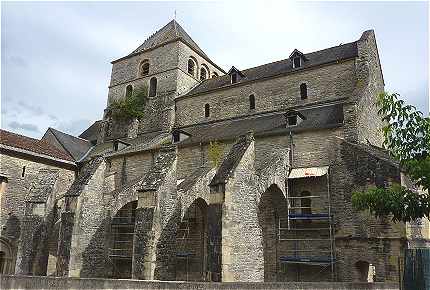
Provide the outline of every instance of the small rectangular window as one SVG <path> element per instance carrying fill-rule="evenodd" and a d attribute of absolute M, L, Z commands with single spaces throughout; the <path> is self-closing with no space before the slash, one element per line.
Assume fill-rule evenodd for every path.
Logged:
<path fill-rule="evenodd" d="M 22 168 L 22 172 L 21 176 L 24 177 L 25 177 L 26 170 L 26 166 L 23 166 Z"/>

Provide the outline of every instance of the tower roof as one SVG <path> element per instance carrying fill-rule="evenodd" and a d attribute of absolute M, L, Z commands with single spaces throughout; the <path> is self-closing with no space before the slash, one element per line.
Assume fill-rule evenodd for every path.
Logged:
<path fill-rule="evenodd" d="M 193 40 L 181 26 L 174 19 L 166 25 L 148 38 L 135 50 L 131 54 L 139 53 L 140 52 L 160 45 L 174 40 L 181 39 L 193 49 L 203 56 L 209 58 L 203 51 Z"/>

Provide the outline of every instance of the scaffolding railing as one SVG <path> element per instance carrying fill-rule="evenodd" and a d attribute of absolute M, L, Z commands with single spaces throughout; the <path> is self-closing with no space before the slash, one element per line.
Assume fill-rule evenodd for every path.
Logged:
<path fill-rule="evenodd" d="M 287 264 L 307 265 L 327 267 L 330 267 L 332 280 L 335 280 L 335 264 L 336 260 L 335 253 L 335 242 L 333 228 L 333 218 L 331 208 L 330 182 L 329 169 L 327 166 L 326 172 L 316 177 L 321 178 L 326 174 L 326 181 L 327 187 L 326 194 L 320 195 L 308 195 L 300 196 L 292 194 L 293 182 L 288 180 L 286 193 L 287 203 L 287 218 L 279 218 L 278 229 L 278 243 L 290 243 L 292 249 L 284 250 L 286 255 L 279 256 L 279 262 Z M 312 212 L 312 208 L 310 199 L 326 199 L 326 209 L 316 213 Z M 307 175 L 301 178 L 309 178 Z"/>

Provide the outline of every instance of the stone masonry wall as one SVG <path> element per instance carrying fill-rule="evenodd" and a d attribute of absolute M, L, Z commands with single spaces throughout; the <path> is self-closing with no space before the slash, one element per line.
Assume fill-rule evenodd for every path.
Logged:
<path fill-rule="evenodd" d="M 399 169 L 387 161 L 377 158 L 362 148 L 347 142 L 340 140 L 333 144 L 333 154 L 330 175 L 330 187 L 332 199 L 332 211 L 335 222 L 336 253 L 339 261 L 336 265 L 338 275 L 337 279 L 341 281 L 357 280 L 358 274 L 354 272 L 355 266 L 358 261 L 364 261 L 376 266 L 376 281 L 396 281 L 398 277 L 398 258 L 402 256 L 402 248 L 405 244 L 405 227 L 403 223 L 392 223 L 389 217 L 377 219 L 368 213 L 355 211 L 352 207 L 351 196 L 354 191 L 362 190 L 375 185 L 381 186 L 394 182 L 399 182 L 400 174 Z"/>
<path fill-rule="evenodd" d="M 252 141 L 235 170 L 233 179 L 226 184 L 222 221 L 222 282 L 239 281 L 264 281 L 264 263 L 262 233 L 260 226 L 259 227 L 256 183 L 254 162 L 255 158 L 254 143 Z"/>
<path fill-rule="evenodd" d="M 220 289 L 230 290 L 235 289 L 242 290 L 249 289 L 271 289 L 314 290 L 399 290 L 398 284 L 394 283 L 327 283 L 323 282 L 313 283 L 258 283 L 252 282 L 222 283 L 192 282 L 173 282 L 151 281 L 116 279 L 88 279 L 68 278 L 34 277 L 0 276 L 0 283 L 5 290 L 32 289 L 54 290 L 67 289 L 71 290 L 90 289 L 143 289 L 147 290 L 170 289 L 207 289 L 211 290 Z"/>
<path fill-rule="evenodd" d="M 306 70 L 280 77 L 244 84 L 239 84 L 220 90 L 190 97 L 185 97 L 177 99 L 176 104 L 177 109 L 175 126 L 179 127 L 193 124 L 251 114 L 252 113 L 275 110 L 296 106 L 305 105 L 312 102 L 330 100 L 351 96 L 355 86 L 355 65 L 353 60 L 349 60 L 338 64 L 329 65 L 318 68 Z M 305 101 L 300 99 L 300 83 L 306 83 L 308 90 L 308 97 Z M 256 106 L 256 110 L 250 110 L 249 103 L 249 97 L 250 93 L 255 95 Z M 210 105 L 211 112 L 210 117 L 205 118 L 204 113 L 204 107 L 206 103 Z"/>
<path fill-rule="evenodd" d="M 382 128 L 384 124 L 378 114 L 378 108 L 375 103 L 376 103 L 378 94 L 384 92 L 384 82 L 377 48 L 375 35 L 373 31 L 366 31 L 357 43 L 359 56 L 356 60 L 357 74 L 357 95 L 358 101 L 357 105 L 358 119 L 358 135 L 359 141 L 364 143 L 368 140 L 372 144 L 376 146 L 382 146 L 383 139 Z"/>
<path fill-rule="evenodd" d="M 0 167 L 0 172 L 8 177 L 8 182 L 4 191 L 1 196 L 0 226 L 0 234 L 13 242 L 15 247 L 18 248 L 22 237 L 23 223 L 26 207 L 25 201 L 29 196 L 29 192 L 32 184 L 38 179 L 40 172 L 58 170 L 58 178 L 53 193 L 54 197 L 63 195 L 75 178 L 75 173 L 73 170 L 60 168 L 55 166 L 33 161 L 29 159 L 25 159 L 21 157 L 16 157 L 2 153 L 0 157 L 1 158 Z M 23 177 L 22 175 L 24 165 L 25 167 L 25 173 Z M 18 257 L 19 262 L 22 257 Z M 23 253 L 18 253 L 19 256 Z"/>
<path fill-rule="evenodd" d="M 70 253 L 69 277 L 108 277 L 109 271 L 107 254 L 107 233 L 109 229 L 110 219 L 106 210 L 106 204 L 104 204 L 103 182 L 105 171 L 105 164 L 103 161 L 80 193 L 77 204 Z"/>

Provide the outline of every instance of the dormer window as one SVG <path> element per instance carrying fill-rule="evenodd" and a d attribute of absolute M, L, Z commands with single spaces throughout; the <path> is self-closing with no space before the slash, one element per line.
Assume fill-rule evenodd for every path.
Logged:
<path fill-rule="evenodd" d="M 172 131 L 172 143 L 174 144 L 185 140 L 189 138 L 191 135 L 181 130 L 177 129 L 176 129 Z"/>
<path fill-rule="evenodd" d="M 296 126 L 297 124 L 297 115 L 290 115 L 288 116 L 287 117 L 287 125 L 290 126 Z"/>
<path fill-rule="evenodd" d="M 234 84 L 240 81 L 241 78 L 245 77 L 245 75 L 243 73 L 233 66 L 229 71 L 228 74 L 230 75 L 231 83 L 232 84 Z"/>
<path fill-rule="evenodd" d="M 292 68 L 299 68 L 303 66 L 305 61 L 307 61 L 308 60 L 304 54 L 298 50 L 297 49 L 293 49 L 295 50 L 290 54 L 289 58 L 290 58 L 292 64 Z"/>
<path fill-rule="evenodd" d="M 231 82 L 232 84 L 237 83 L 237 73 L 232 73 L 231 76 Z"/>
<path fill-rule="evenodd" d="M 301 59 L 300 57 L 296 57 L 294 58 L 293 59 L 293 68 L 297 68 L 301 67 Z"/>
<path fill-rule="evenodd" d="M 299 125 L 305 118 L 301 113 L 297 112 L 293 111 L 295 112 L 290 112 L 286 114 L 286 122 L 287 127 L 291 127 Z"/>

